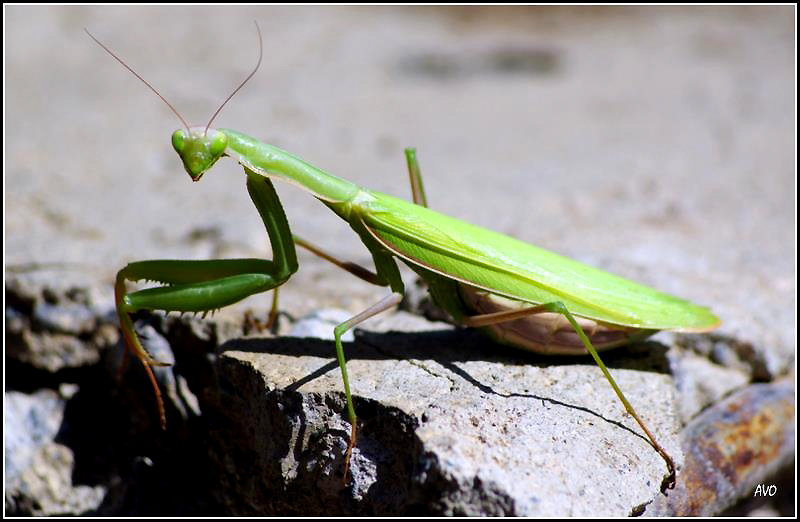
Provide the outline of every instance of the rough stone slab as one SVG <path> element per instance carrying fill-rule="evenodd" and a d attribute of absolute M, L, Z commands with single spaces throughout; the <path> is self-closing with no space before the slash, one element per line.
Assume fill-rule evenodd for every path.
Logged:
<path fill-rule="evenodd" d="M 310 497 L 291 497 L 301 509 L 272 500 L 267 509 L 302 512 L 366 514 L 383 507 L 383 513 L 400 513 L 415 508 L 446 515 L 626 516 L 658 495 L 666 466 L 624 411 L 599 371 L 589 360 L 577 363 L 527 356 L 501 347 L 472 332 L 450 329 L 399 313 L 404 332 L 362 332 L 355 343 L 347 343 L 348 371 L 362 430 L 352 458 L 352 483 L 340 491 L 343 452 L 351 429 L 343 419 L 344 405 L 340 371 L 334 360 L 332 342 L 297 338 L 265 339 L 251 338 L 227 342 L 220 356 L 221 412 L 247 437 L 220 436 L 225 440 L 235 440 L 237 454 L 253 452 L 253 467 L 231 455 L 225 457 L 246 467 L 235 471 L 238 482 L 231 480 L 222 491 L 234 513 L 254 513 L 244 500 L 257 489 L 253 484 L 273 484 L 264 492 L 300 488 Z M 680 462 L 672 378 L 649 370 L 652 360 L 609 356 L 612 371 L 661 442 Z M 325 476 L 317 486 L 303 482 L 309 473 Z M 329 438 L 322 452 L 318 438 Z M 409 331 L 409 322 L 417 322 L 417 332 Z"/>
<path fill-rule="evenodd" d="M 107 487 L 73 484 L 74 458 L 71 448 L 55 441 L 63 419 L 66 397 L 49 390 L 42 390 L 30 395 L 12 391 L 6 393 L 4 403 L 5 463 L 4 486 L 6 512 L 11 515 L 25 515 L 47 516 L 79 513 L 97 509 L 107 492 Z"/>
<path fill-rule="evenodd" d="M 113 305 L 113 290 L 84 274 L 61 279 L 58 273 L 44 272 L 11 274 L 5 283 L 5 334 L 5 354 L 8 360 L 50 373 L 89 366 L 100 361 L 102 353 L 117 342 L 119 337 Z"/>

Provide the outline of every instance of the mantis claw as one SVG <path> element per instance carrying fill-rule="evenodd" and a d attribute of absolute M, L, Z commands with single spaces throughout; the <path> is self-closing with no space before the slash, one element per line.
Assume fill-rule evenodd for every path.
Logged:
<path fill-rule="evenodd" d="M 144 367 L 154 389 L 159 413 L 161 430 L 166 430 L 166 418 L 165 409 L 159 386 L 151 367 L 153 365 L 152 361 L 144 364 Z"/>
<path fill-rule="evenodd" d="M 345 460 L 343 473 L 342 478 L 342 488 L 347 486 L 348 471 L 349 471 L 351 457 L 356 441 L 356 425 L 354 422 L 351 426 L 351 435 L 345 454 Z"/>

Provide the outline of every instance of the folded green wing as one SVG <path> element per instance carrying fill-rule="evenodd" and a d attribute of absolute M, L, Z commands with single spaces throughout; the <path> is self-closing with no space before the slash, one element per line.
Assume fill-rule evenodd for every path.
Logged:
<path fill-rule="evenodd" d="M 372 197 L 359 202 L 357 211 L 366 227 L 388 248 L 407 260 L 454 279 L 512 298 L 532 303 L 562 301 L 573 314 L 601 321 L 640 328 L 703 331 L 715 328 L 720 322 L 708 309 L 501 234 L 463 222 L 428 209 L 385 194 L 372 192 Z"/>

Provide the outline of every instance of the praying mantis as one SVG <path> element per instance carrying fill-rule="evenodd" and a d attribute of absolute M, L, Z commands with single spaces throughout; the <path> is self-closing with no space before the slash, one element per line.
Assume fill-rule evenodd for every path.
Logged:
<path fill-rule="evenodd" d="M 397 264 L 400 260 L 426 282 L 433 301 L 459 324 L 480 329 L 500 343 L 540 353 L 591 355 L 624 407 L 636 421 L 668 467 L 662 489 L 675 485 L 675 465 L 620 389 L 597 352 L 640 341 L 661 330 L 704 332 L 717 328 L 721 321 L 707 308 L 589 266 L 485 228 L 481 228 L 428 209 L 415 150 L 405 149 L 413 197 L 413 203 L 362 187 L 318 169 L 287 152 L 237 131 L 210 127 L 224 106 L 256 73 L 264 56 L 258 23 L 259 57 L 255 68 L 214 113 L 205 126 L 190 127 L 174 107 L 145 80 L 87 30 L 90 37 L 163 100 L 183 124 L 172 135 L 172 145 L 192 180 L 199 181 L 221 157 L 231 157 L 244 168 L 247 190 L 265 226 L 272 249 L 273 259 L 155 260 L 132 262 L 118 272 L 115 285 L 115 301 L 126 351 L 137 357 L 146 369 L 154 389 L 162 425 L 166 424 L 163 402 L 151 367 L 165 364 L 154 359 L 140 343 L 130 315 L 140 310 L 163 310 L 169 312 L 207 312 L 222 308 L 255 294 L 280 288 L 299 268 L 295 244 L 307 249 L 362 279 L 390 290 L 386 297 L 334 328 L 335 352 L 341 372 L 351 433 L 344 460 L 346 482 L 350 459 L 357 440 L 357 424 L 341 335 L 366 320 L 398 305 L 405 290 Z M 374 270 L 337 259 L 293 234 L 271 180 L 283 180 L 303 188 L 350 225 L 373 258 Z M 161 285 L 128 293 L 127 281 L 155 281 Z M 277 311 L 277 298 L 273 299 L 272 319 Z"/>

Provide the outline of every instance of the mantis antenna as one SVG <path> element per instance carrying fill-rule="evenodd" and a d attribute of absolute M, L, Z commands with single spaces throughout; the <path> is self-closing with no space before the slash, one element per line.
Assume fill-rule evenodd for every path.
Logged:
<path fill-rule="evenodd" d="M 204 135 L 208 132 L 207 131 L 216 117 L 222 109 L 233 96 L 249 81 L 259 68 L 262 61 L 263 53 L 263 44 L 262 35 L 259 27 L 257 21 L 253 20 L 256 27 L 259 43 L 259 57 L 256 65 L 254 69 L 226 99 L 219 107 L 210 119 L 205 128 Z"/>
<path fill-rule="evenodd" d="M 102 48 L 129 71 L 159 97 L 172 111 L 178 118 L 186 129 L 187 134 L 191 134 L 190 127 L 186 121 L 170 102 L 163 96 L 148 82 L 110 49 L 100 41 L 85 28 L 84 30 L 90 38 L 91 38 Z M 253 21 L 256 27 L 259 43 L 259 55 L 257 63 L 252 71 L 225 100 L 214 113 L 205 127 L 204 134 L 205 135 L 216 117 L 227 103 L 252 77 L 256 73 L 260 66 L 263 58 L 263 42 L 261 32 L 257 22 Z"/>
<path fill-rule="evenodd" d="M 186 133 L 190 133 L 189 126 L 177 110 L 149 83 L 141 76 L 129 66 L 112 51 L 89 32 L 85 27 L 84 31 L 102 48 L 148 87 L 168 106 L 179 119 L 188 132 Z"/>

